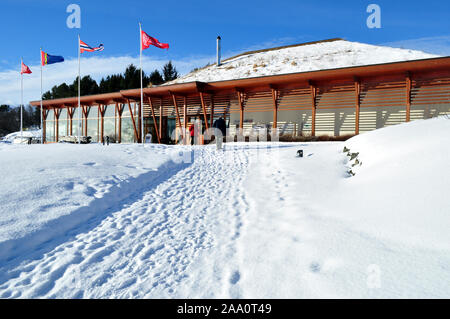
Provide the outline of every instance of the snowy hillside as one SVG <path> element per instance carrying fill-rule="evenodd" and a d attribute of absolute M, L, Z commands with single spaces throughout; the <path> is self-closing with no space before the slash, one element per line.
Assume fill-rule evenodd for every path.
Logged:
<path fill-rule="evenodd" d="M 345 142 L 319 143 L 228 143 L 224 151 L 217 152 L 213 146 L 111 145 L 16 145 L 0 144 L 0 162 L 3 172 L 0 195 L 0 298 L 54 297 L 65 298 L 347 298 L 450 297 L 450 287 L 445 279 L 450 277 L 450 203 L 447 198 L 450 187 L 450 120 L 444 117 L 394 126 L 363 134 Z M 343 151 L 344 146 L 355 152 L 362 166 L 354 166 L 355 176 L 349 176 L 349 157 Z M 305 158 L 295 157 L 298 149 L 304 149 Z"/>
<path fill-rule="evenodd" d="M 239 56 L 225 61 L 220 67 L 213 65 L 207 67 L 190 73 L 166 84 L 182 83 L 196 81 L 208 82 L 244 78 L 291 73 L 312 71 L 375 64 L 432 58 L 439 56 L 418 51 L 378 46 L 342 40 L 318 43 L 314 44 L 298 46 Z"/>

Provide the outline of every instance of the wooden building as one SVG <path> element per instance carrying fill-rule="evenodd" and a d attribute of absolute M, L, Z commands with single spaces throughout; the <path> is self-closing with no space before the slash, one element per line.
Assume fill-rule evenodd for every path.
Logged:
<path fill-rule="evenodd" d="M 221 116 L 225 118 L 231 135 L 242 128 L 245 136 L 253 130 L 262 128 L 277 129 L 280 135 L 328 135 L 337 136 L 362 133 L 383 127 L 413 120 L 428 118 L 450 113 L 450 57 L 420 60 L 277 75 L 215 82 L 193 82 L 144 88 L 144 132 L 152 132 L 155 142 L 169 143 L 177 137 L 170 133 L 177 127 L 186 127 L 196 118 L 202 121 L 204 130 L 212 126 L 214 120 Z M 114 141 L 131 143 L 140 141 L 140 88 L 112 93 L 81 97 L 81 110 L 82 135 L 91 136 L 94 142 L 100 142 L 105 135 Z M 44 117 L 44 138 L 46 142 L 57 142 L 62 136 L 77 135 L 78 97 L 43 101 Z M 41 101 L 35 101 L 30 104 L 39 107 Z"/>

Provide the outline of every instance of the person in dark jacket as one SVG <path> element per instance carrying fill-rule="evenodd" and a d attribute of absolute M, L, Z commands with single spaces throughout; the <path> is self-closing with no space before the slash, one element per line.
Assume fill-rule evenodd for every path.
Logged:
<path fill-rule="evenodd" d="M 213 125 L 214 128 L 218 129 L 222 133 L 222 137 L 221 138 L 215 137 L 216 145 L 218 150 L 223 148 L 222 147 L 223 137 L 226 136 L 226 125 L 225 120 L 221 117 L 215 121 Z"/>

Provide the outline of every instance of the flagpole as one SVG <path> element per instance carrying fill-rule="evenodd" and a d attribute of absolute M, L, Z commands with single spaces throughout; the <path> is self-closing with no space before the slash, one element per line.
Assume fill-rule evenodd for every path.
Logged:
<path fill-rule="evenodd" d="M 81 144 L 80 127 L 81 116 L 80 115 L 80 107 L 81 109 L 80 102 L 80 61 L 80 36 L 78 33 L 78 126 L 78 143 Z"/>
<path fill-rule="evenodd" d="M 40 91 L 41 95 L 40 102 L 40 113 L 41 131 L 41 144 L 43 144 L 43 129 L 44 131 L 43 124 L 43 112 L 42 93 L 42 80 L 43 76 L 42 59 L 42 48 L 40 48 L 40 62 L 41 60 L 40 66 L 41 82 Z"/>
<path fill-rule="evenodd" d="M 20 113 L 21 119 L 20 123 L 21 137 L 21 143 L 23 140 L 23 71 L 22 73 L 23 58 L 21 58 L 21 93 L 21 102 Z"/>
<path fill-rule="evenodd" d="M 144 129 L 143 110 L 144 105 L 143 102 L 143 79 L 142 60 L 142 30 L 141 23 L 139 23 L 140 33 L 140 75 L 141 95 L 141 105 L 140 109 L 141 123 L 141 142 L 144 146 L 145 139 L 144 134 Z"/>

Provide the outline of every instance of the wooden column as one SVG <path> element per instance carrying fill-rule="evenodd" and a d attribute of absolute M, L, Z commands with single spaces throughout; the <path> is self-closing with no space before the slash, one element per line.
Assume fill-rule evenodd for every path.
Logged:
<path fill-rule="evenodd" d="M 204 96 L 202 92 L 200 92 L 200 96 L 202 108 L 203 113 L 204 117 L 205 125 L 205 129 L 208 130 L 208 122 L 207 118 L 206 107 L 204 99 Z"/>
<path fill-rule="evenodd" d="M 182 131 L 182 127 L 179 113 L 178 106 L 176 99 L 176 96 L 171 93 L 170 93 L 172 97 L 173 102 L 176 113 L 176 117 L 177 119 L 178 125 L 181 131 Z M 181 136 L 183 140 L 184 138 L 184 132 L 181 132 Z"/>
<path fill-rule="evenodd" d="M 117 104 L 118 108 L 117 110 L 118 114 L 118 142 L 121 143 L 121 138 L 122 120 L 122 116 L 124 108 L 124 104 L 121 105 Z"/>
<path fill-rule="evenodd" d="M 409 72 L 406 75 L 406 122 L 410 122 L 411 100 L 411 89 L 412 87 L 411 76 Z"/>
<path fill-rule="evenodd" d="M 237 93 L 238 95 L 238 99 L 240 110 L 240 121 L 239 128 L 242 129 L 243 129 L 244 117 L 244 112 L 243 99 L 242 92 L 238 91 Z"/>
<path fill-rule="evenodd" d="M 163 114 L 163 100 L 161 97 L 160 102 L 160 114 L 159 129 L 159 133 L 161 139 L 162 137 L 162 130 Z"/>
<path fill-rule="evenodd" d="M 151 97 L 149 95 L 148 99 L 150 107 L 153 120 L 155 130 L 157 138 L 159 144 L 161 144 L 161 142 L 160 135 L 159 135 L 157 123 L 154 111 L 154 109 Z"/>
<path fill-rule="evenodd" d="M 361 88 L 360 87 L 360 83 L 356 78 L 355 81 L 355 135 L 359 135 L 360 117 L 360 92 Z"/>
<path fill-rule="evenodd" d="M 58 142 L 59 140 L 59 118 L 62 110 L 54 108 L 53 111 L 54 111 L 55 123 L 56 127 L 55 130 L 55 141 Z"/>
<path fill-rule="evenodd" d="M 131 106 L 130 100 L 126 100 L 128 101 L 128 105 L 131 117 L 134 130 L 135 138 L 137 141 L 138 143 L 139 141 L 139 136 L 138 134 L 136 125 L 133 113 Z"/>
<path fill-rule="evenodd" d="M 214 121 L 214 97 L 212 93 L 210 96 L 211 106 L 210 123 L 210 127 L 213 127 Z"/>
<path fill-rule="evenodd" d="M 316 126 L 316 104 L 317 88 L 310 82 L 311 97 L 312 109 L 312 120 L 311 135 L 314 136 L 315 136 Z"/>
<path fill-rule="evenodd" d="M 106 109 L 106 106 L 104 105 L 99 104 L 100 120 L 100 131 L 101 137 L 100 142 L 103 143 L 104 141 L 104 117 Z"/>
<path fill-rule="evenodd" d="M 43 109 L 42 113 L 43 115 L 43 122 L 42 126 L 44 127 L 40 128 L 43 130 L 43 143 L 46 143 L 46 121 L 48 116 L 49 110 Z"/>
<path fill-rule="evenodd" d="M 278 97 L 279 91 L 275 89 L 272 88 L 271 91 L 272 91 L 273 105 L 273 128 L 276 129 L 277 127 L 277 122 L 278 104 Z"/>
<path fill-rule="evenodd" d="M 87 106 L 83 106 L 82 104 L 81 109 L 82 107 L 83 118 L 84 124 L 85 122 L 84 129 L 84 136 L 87 136 L 87 119 L 88 115 Z"/>
<path fill-rule="evenodd" d="M 183 110 L 183 121 L 184 119 L 183 126 L 185 132 L 187 129 L 187 99 L 185 95 L 184 99 Z"/>
<path fill-rule="evenodd" d="M 66 131 L 66 134 L 70 136 L 72 135 L 72 120 L 73 112 L 71 107 L 69 105 L 67 108 L 67 117 L 68 123 Z"/>

